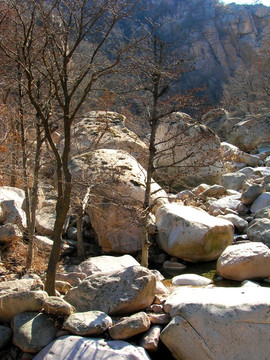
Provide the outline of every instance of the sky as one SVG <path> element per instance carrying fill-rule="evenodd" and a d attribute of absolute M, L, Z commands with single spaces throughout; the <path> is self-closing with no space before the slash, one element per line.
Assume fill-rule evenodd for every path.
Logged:
<path fill-rule="evenodd" d="M 256 2 L 253 0 L 221 0 L 222 2 L 226 4 L 234 2 L 234 3 L 241 4 L 253 4 Z M 262 1 L 258 1 L 258 2 L 263 4 L 267 6 L 270 6 L 270 0 L 260 0 Z"/>

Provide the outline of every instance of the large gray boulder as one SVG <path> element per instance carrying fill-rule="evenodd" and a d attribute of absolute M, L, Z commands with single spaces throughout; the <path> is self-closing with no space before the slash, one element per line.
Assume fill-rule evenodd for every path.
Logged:
<path fill-rule="evenodd" d="M 220 148 L 220 141 L 217 135 L 204 125 L 195 124 L 191 117 L 183 113 L 178 112 L 172 114 L 161 122 L 157 128 L 156 137 L 156 146 L 157 154 L 155 162 L 156 169 L 155 176 L 156 181 L 178 191 L 185 187 L 194 187 L 204 182 L 213 184 L 218 183 L 220 176 L 223 172 L 223 161 Z"/>
<path fill-rule="evenodd" d="M 70 166 L 74 181 L 74 191 L 77 191 L 79 195 L 86 193 L 86 189 L 91 186 L 90 199 L 86 210 L 89 215 L 91 222 L 97 236 L 99 244 L 105 252 L 133 254 L 141 250 L 141 239 L 143 230 L 142 225 L 142 213 L 145 191 L 146 172 L 138 162 L 131 155 L 124 151 L 108 149 L 101 149 L 93 152 L 84 154 L 75 158 L 70 162 Z M 164 190 L 156 183 L 152 181 L 151 191 L 155 193 L 151 197 L 151 203 L 159 204 L 165 202 L 167 196 Z"/>
<path fill-rule="evenodd" d="M 160 207 L 157 211 L 156 218 L 158 229 L 158 246 L 169 254 L 176 257 L 193 262 L 214 260 L 218 258 L 225 248 L 233 242 L 234 227 L 232 223 L 226 220 L 214 217 L 202 210 L 176 203 L 172 203 Z"/>
<path fill-rule="evenodd" d="M 250 243 L 245 243 L 235 244 L 227 247 L 224 251 L 219 258 L 217 262 L 217 273 L 224 278 L 234 280 L 241 281 L 249 279 L 258 279 L 265 278 L 270 276 L 270 251 L 268 247 L 262 243 L 258 242 Z"/>
<path fill-rule="evenodd" d="M 44 314 L 36 312 L 23 312 L 15 316 L 12 323 L 13 335 L 13 343 L 21 349 L 22 351 L 30 353 L 36 353 L 55 339 L 58 328 L 55 324 L 54 320 L 50 318 L 47 314 Z"/>
<path fill-rule="evenodd" d="M 258 196 L 254 202 L 253 203 L 251 207 L 251 211 L 255 213 L 261 209 L 266 207 L 270 207 L 270 192 L 265 192 Z"/>
<path fill-rule="evenodd" d="M 245 183 L 246 179 L 246 175 L 242 173 L 237 172 L 235 173 L 230 173 L 222 175 L 220 183 L 224 188 L 238 191 L 242 189 Z"/>
<path fill-rule="evenodd" d="M 91 359 L 96 360 L 103 360 L 107 359 L 118 360 L 150 360 L 150 358 L 142 347 L 134 346 L 124 341 L 107 341 L 103 339 L 94 339 L 77 336 L 64 336 L 55 340 L 38 353 L 32 360 L 87 360 Z"/>
<path fill-rule="evenodd" d="M 84 280 L 77 286 L 68 291 L 64 298 L 68 302 L 74 306 L 78 312 L 97 310 L 104 312 L 110 315 L 123 315 L 141 310 L 152 304 L 155 296 L 156 284 L 156 278 L 149 269 L 139 266 L 134 266 L 115 271 L 96 274 L 91 275 Z"/>
<path fill-rule="evenodd" d="M 270 350 L 269 338 L 270 334 L 270 316 L 269 312 L 270 300 L 270 288 L 249 288 L 181 288 L 174 291 L 165 303 L 167 310 L 173 318 L 166 328 L 161 332 L 161 340 L 169 349 L 176 360 L 230 360 L 234 359 L 241 360 L 263 360 L 267 358 Z"/>
<path fill-rule="evenodd" d="M 231 143 L 236 146 L 243 151 L 250 152 L 255 149 L 259 146 L 270 141 L 270 113 L 264 115 L 250 116 L 243 120 L 238 123 L 232 127 L 227 139 Z"/>

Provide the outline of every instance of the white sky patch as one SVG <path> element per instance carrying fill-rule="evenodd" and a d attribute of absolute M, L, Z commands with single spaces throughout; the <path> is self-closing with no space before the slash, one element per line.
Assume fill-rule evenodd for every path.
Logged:
<path fill-rule="evenodd" d="M 224 3 L 227 4 L 231 3 L 242 4 L 242 5 L 247 4 L 251 5 L 255 3 L 256 3 L 256 1 L 252 0 L 233 0 L 235 1 L 231 0 L 220 0 Z M 257 2 L 258 3 L 259 3 L 263 4 L 267 6 L 270 6 L 270 0 L 262 0 Z"/>

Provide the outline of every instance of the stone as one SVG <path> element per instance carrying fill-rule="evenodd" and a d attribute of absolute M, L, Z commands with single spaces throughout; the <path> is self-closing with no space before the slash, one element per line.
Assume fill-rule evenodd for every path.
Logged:
<path fill-rule="evenodd" d="M 254 215 L 255 218 L 257 219 L 262 218 L 266 218 L 270 220 L 270 207 L 266 207 L 268 208 L 263 208 L 257 211 Z"/>
<path fill-rule="evenodd" d="M 0 325 L 0 350 L 4 347 L 11 341 L 13 332 L 12 333 L 12 329 L 9 327 Z"/>
<path fill-rule="evenodd" d="M 72 271 L 68 273 L 57 273 L 56 276 L 56 280 L 58 281 L 62 281 L 70 283 L 72 286 L 76 286 L 83 280 L 88 276 L 84 273 L 82 272 Z"/>
<path fill-rule="evenodd" d="M 224 215 L 219 215 L 218 217 L 229 221 L 232 222 L 236 229 L 241 232 L 248 226 L 248 222 L 239 216 L 234 214 L 226 214 Z"/>
<path fill-rule="evenodd" d="M 225 188 L 228 189 L 232 189 L 238 191 L 242 189 L 244 184 L 245 184 L 246 179 L 246 175 L 241 173 L 230 173 L 222 175 L 220 184 Z"/>
<path fill-rule="evenodd" d="M 229 360 L 233 359 L 242 360 L 251 360 L 264 359 L 269 350 L 270 314 L 269 315 L 270 297 L 270 289 L 268 288 L 246 288 L 230 288 L 214 287 L 212 288 L 182 288 L 175 290 L 167 300 L 167 304 L 170 309 L 172 320 L 165 329 L 161 332 L 161 340 L 170 351 L 175 359 L 180 360 L 184 359 L 191 360 L 207 360 L 211 359 L 220 360 Z"/>
<path fill-rule="evenodd" d="M 201 193 L 203 195 L 201 196 L 209 197 L 213 197 L 218 198 L 226 194 L 226 190 L 223 186 L 219 185 L 214 185 L 212 186 Z"/>
<path fill-rule="evenodd" d="M 211 215 L 217 210 L 225 211 L 225 209 L 230 209 L 236 211 L 237 211 L 239 207 L 241 204 L 241 195 L 239 192 L 238 194 L 226 196 L 221 198 L 217 200 L 209 200 L 209 214 L 211 214 Z"/>
<path fill-rule="evenodd" d="M 175 285 L 181 286 L 185 285 L 198 286 L 204 286 L 208 285 L 212 283 L 212 280 L 209 279 L 203 276 L 202 276 L 195 274 L 182 274 L 172 278 L 172 284 Z"/>
<path fill-rule="evenodd" d="M 251 186 L 245 191 L 243 192 L 241 196 L 241 200 L 243 204 L 248 205 L 252 204 L 264 191 L 264 187 L 260 185 L 256 184 Z"/>
<path fill-rule="evenodd" d="M 77 240 L 77 228 L 75 227 L 69 227 L 67 231 L 67 238 L 71 240 Z"/>
<path fill-rule="evenodd" d="M 146 313 L 144 312 L 140 312 L 132 315 L 128 317 L 122 319 L 118 322 L 109 328 L 109 333 L 112 339 L 117 340 L 124 340 L 136 335 L 141 334 L 139 333 L 146 332 L 150 327 L 150 321 Z"/>
<path fill-rule="evenodd" d="M 266 207 L 270 207 L 270 192 L 265 192 L 257 197 L 257 198 L 253 203 L 251 207 L 251 212 L 255 213 L 261 209 Z"/>
<path fill-rule="evenodd" d="M 261 162 L 259 158 L 253 155 L 252 155 L 240 150 L 238 147 L 226 142 L 221 142 L 221 147 L 224 159 L 226 161 L 241 163 L 243 163 L 251 167 L 255 167 L 261 165 Z M 240 172 L 242 172 L 241 169 Z"/>
<path fill-rule="evenodd" d="M 163 325 L 167 325 L 171 320 L 171 318 L 169 314 L 165 314 L 148 313 L 148 317 L 149 317 L 151 323 L 154 324 Z"/>
<path fill-rule="evenodd" d="M 244 280 L 241 284 L 241 287 L 261 287 L 260 284 L 257 283 L 253 281 L 248 280 Z"/>
<path fill-rule="evenodd" d="M 158 350 L 160 337 L 162 326 L 158 325 L 154 325 L 144 334 L 142 336 L 139 341 L 139 346 L 141 346 L 146 350 L 150 352 L 155 352 Z"/>
<path fill-rule="evenodd" d="M 93 310 L 99 310 L 111 315 L 123 315 L 142 310 L 151 304 L 154 300 L 156 287 L 156 277 L 147 269 L 140 266 L 134 266 L 116 271 L 100 273 L 91 275 L 84 280 L 76 287 L 68 291 L 64 298 L 67 301 L 75 307 L 78 312 L 81 312 Z"/>
<path fill-rule="evenodd" d="M 150 358 L 145 350 L 141 347 L 134 346 L 124 341 L 107 341 L 103 339 L 94 339 L 77 336 L 64 336 L 55 340 L 38 353 L 33 360 L 87 360 L 91 359 L 100 360 L 105 359 L 120 360 L 150 360 Z"/>
<path fill-rule="evenodd" d="M 163 268 L 166 270 L 171 270 L 184 271 L 186 268 L 187 267 L 183 264 L 179 262 L 171 261 L 168 260 L 163 263 Z"/>
<path fill-rule="evenodd" d="M 99 311 L 89 311 L 87 312 L 80 312 L 70 315 L 65 321 L 63 325 L 63 329 L 67 330 L 72 334 L 82 336 L 90 336 L 95 335 L 93 336 L 99 335 L 106 331 L 112 324 L 112 320 L 110 316 L 103 312 Z"/>
<path fill-rule="evenodd" d="M 74 158 L 70 161 L 70 167 L 74 180 L 74 190 L 82 194 L 86 192 L 89 184 L 96 184 L 91 189 L 91 201 L 85 209 L 90 218 L 92 226 L 97 236 L 98 243 L 104 252 L 111 252 L 121 254 L 135 254 L 141 250 L 141 239 L 143 230 L 141 213 L 143 206 L 145 191 L 146 172 L 138 162 L 129 154 L 123 150 L 101 149 L 78 156 Z M 157 206 L 167 201 L 167 195 L 163 189 L 156 183 L 152 180 L 151 191 L 151 204 Z M 77 182 L 80 185 L 82 177 L 88 180 L 82 189 L 82 187 L 76 188 L 76 180 L 81 180 Z"/>
<path fill-rule="evenodd" d="M 72 286 L 69 282 L 57 280 L 55 282 L 55 289 L 61 294 L 65 294 L 68 290 L 72 288 Z"/>
<path fill-rule="evenodd" d="M 53 245 L 53 240 L 47 236 L 37 235 L 35 235 L 35 246 L 36 244 L 38 248 L 43 251 L 51 251 L 51 249 Z M 63 254 L 67 254 L 74 251 L 74 246 L 67 244 L 67 242 L 63 241 L 62 240 L 61 249 L 61 253 Z"/>
<path fill-rule="evenodd" d="M 56 336 L 57 328 L 54 323 L 54 322 L 48 315 L 36 312 L 22 312 L 14 317 L 12 324 L 13 334 L 13 343 L 23 351 L 31 353 L 37 353 L 44 347 L 54 340 Z"/>
<path fill-rule="evenodd" d="M 56 216 L 56 212 L 54 204 L 53 206 L 47 206 L 37 210 L 36 217 L 36 225 L 37 233 L 38 235 L 47 236 L 53 236 L 54 224 L 55 224 Z"/>
<path fill-rule="evenodd" d="M 86 114 L 85 117 L 80 120 L 75 124 L 73 133 L 74 139 L 74 147 L 72 150 L 73 154 L 84 153 L 94 149 L 107 149 L 122 150 L 127 152 L 131 155 L 146 169 L 148 158 L 148 149 L 145 143 L 139 139 L 139 137 L 132 131 L 125 126 L 126 119 L 124 115 L 109 111 L 91 111 Z"/>
<path fill-rule="evenodd" d="M 50 314 L 61 317 L 65 317 L 70 315 L 75 312 L 75 308 L 63 299 L 59 297 L 55 296 L 48 296 L 44 301 L 43 307 L 45 312 L 48 314 Z"/>
<path fill-rule="evenodd" d="M 209 261 L 217 259 L 224 249 L 233 242 L 234 227 L 231 222 L 211 216 L 202 210 L 178 204 L 169 204 L 160 207 L 157 211 L 156 216 L 158 228 L 158 237 L 157 242 L 160 247 L 169 254 L 185 260 L 194 262 L 203 261 Z"/>
<path fill-rule="evenodd" d="M 124 269 L 131 266 L 141 265 L 130 255 L 123 255 L 118 257 L 106 255 L 101 255 L 103 256 L 91 257 L 89 258 L 74 268 L 74 272 L 80 272 L 84 273 L 88 276 L 100 272 L 105 272 Z"/>
<path fill-rule="evenodd" d="M 259 218 L 251 221 L 248 226 L 246 232 L 248 236 L 248 238 L 252 241 L 258 242 L 262 242 L 268 246 L 270 247 L 270 219 L 264 218 Z"/>
<path fill-rule="evenodd" d="M 22 240 L 23 238 L 23 233 L 20 229 L 16 224 L 6 223 L 8 224 L 1 225 L 0 228 L 0 243 L 6 243 L 13 242 L 17 240 Z"/>
<path fill-rule="evenodd" d="M 269 113 L 264 115 L 247 117 L 247 118 L 241 121 L 232 127 L 227 139 L 229 143 L 235 145 L 243 151 L 250 152 L 255 149 L 261 144 L 266 143 L 270 141 L 270 128 Z"/>
<path fill-rule="evenodd" d="M 28 278 L 23 278 L 19 279 L 0 282 L 0 294 L 4 295 L 3 294 L 16 291 L 17 292 L 28 291 L 35 290 L 36 285 L 40 285 L 43 290 L 43 284 L 40 278 L 37 276 L 38 277 Z"/>
<path fill-rule="evenodd" d="M 27 311 L 38 311 L 42 309 L 45 298 L 49 295 L 43 291 L 24 291 L 22 292 L 15 292 L 9 293 L 5 295 L 0 296 L 0 322 L 9 322 L 13 319 L 16 314 Z"/>
<path fill-rule="evenodd" d="M 227 247 L 224 251 L 219 258 L 217 262 L 217 273 L 224 278 L 233 280 L 240 281 L 251 279 L 262 279 L 270 276 L 270 251 L 268 247 L 262 243 L 258 242 L 241 243 L 232 245 Z"/>
<path fill-rule="evenodd" d="M 0 221 L 3 223 L 13 223 L 18 220 L 23 226 L 26 226 L 26 215 L 24 211 L 25 205 L 25 194 L 23 190 L 18 188 L 6 186 L 0 186 Z"/>
<path fill-rule="evenodd" d="M 220 141 L 217 135 L 204 125 L 196 124 L 189 115 L 177 111 L 161 121 L 156 132 L 156 149 L 158 156 L 156 156 L 155 165 L 156 169 L 155 174 L 155 179 L 158 183 L 168 186 L 175 191 L 178 191 L 188 187 L 194 187 L 204 182 L 211 184 L 218 183 L 223 170 L 223 163 L 220 148 Z M 197 147 L 197 151 L 194 151 L 194 146 L 195 142 Z"/>

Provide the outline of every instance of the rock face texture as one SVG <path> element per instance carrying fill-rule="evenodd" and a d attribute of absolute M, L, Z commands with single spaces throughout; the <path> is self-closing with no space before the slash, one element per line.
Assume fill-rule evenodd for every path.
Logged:
<path fill-rule="evenodd" d="M 140 217 L 145 193 L 145 188 L 146 172 L 133 156 L 122 150 L 102 149 L 93 152 L 84 154 L 74 158 L 70 164 L 74 180 L 81 183 L 82 187 L 77 189 L 80 196 L 86 193 L 86 188 L 91 187 L 89 205 L 86 210 L 88 213 L 93 227 L 97 235 L 98 242 L 104 251 L 130 254 L 138 252 L 141 248 L 141 242 L 142 230 Z M 151 188 L 155 193 L 152 197 L 152 202 L 164 202 L 167 197 L 165 191 L 160 188 L 158 184 L 153 181 Z"/>
<path fill-rule="evenodd" d="M 176 203 L 162 206 L 158 209 L 156 214 L 158 230 L 158 245 L 169 254 L 176 257 L 193 262 L 202 261 L 209 261 L 217 259 L 224 249 L 233 242 L 234 227 L 232 223 L 226 220 L 218 218 L 208 215 L 205 211 L 196 209 L 192 207 L 184 206 Z"/>
<path fill-rule="evenodd" d="M 252 360 L 265 359 L 269 351 L 269 338 L 270 328 L 269 307 L 270 303 L 269 298 L 270 292 L 269 288 L 217 288 L 186 288 L 174 291 L 167 300 L 165 304 L 173 319 L 165 329 L 161 332 L 161 340 L 171 351 L 175 359 L 180 360 L 184 359 L 189 360 L 227 360 L 236 359 L 243 360 L 248 359 Z"/>
<path fill-rule="evenodd" d="M 223 165 L 220 148 L 220 140 L 209 128 L 203 125 L 198 125 L 194 124 L 192 119 L 188 114 L 177 112 L 171 115 L 160 123 L 157 129 L 156 136 L 156 150 L 157 152 L 155 162 L 156 169 L 155 178 L 158 183 L 169 186 L 175 190 L 180 190 L 184 187 L 194 187 L 204 182 L 210 183 L 217 183 L 223 171 Z"/>

